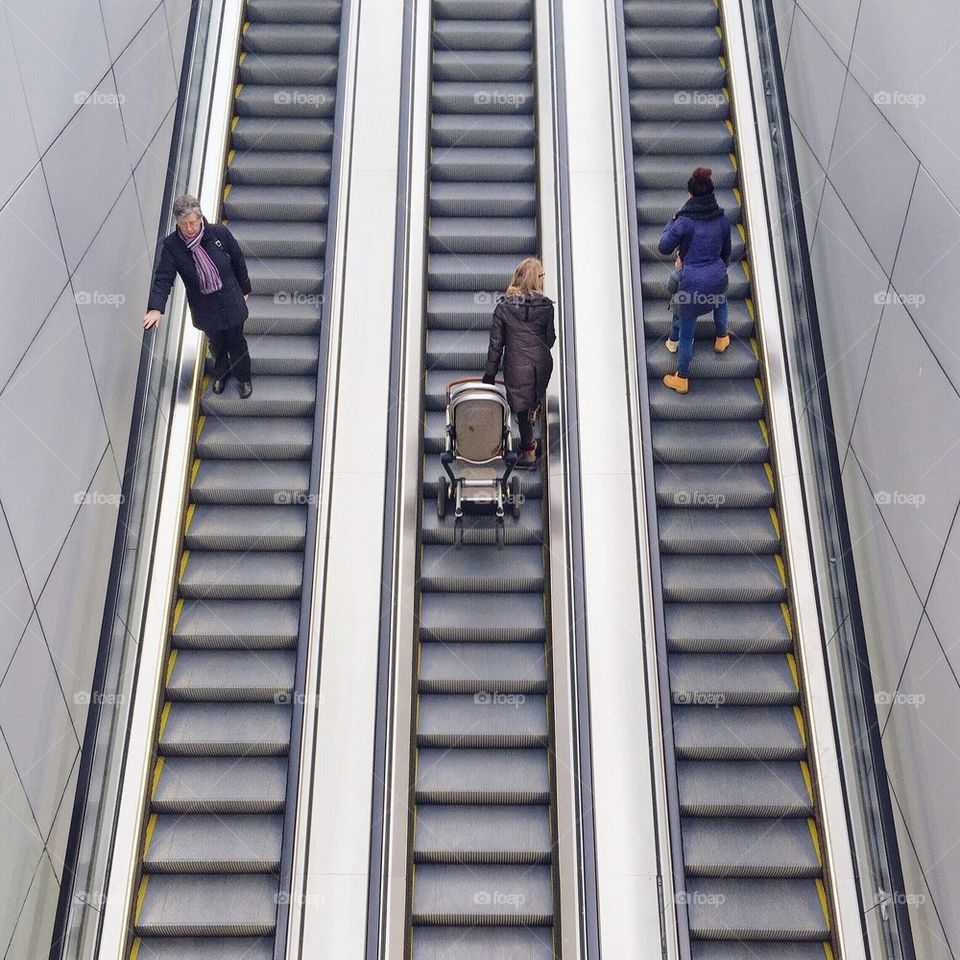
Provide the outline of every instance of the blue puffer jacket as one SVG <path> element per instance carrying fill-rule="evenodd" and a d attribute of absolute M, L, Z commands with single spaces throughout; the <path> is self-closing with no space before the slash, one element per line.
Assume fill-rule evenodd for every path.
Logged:
<path fill-rule="evenodd" d="M 723 292 L 727 285 L 727 267 L 731 253 L 730 220 L 717 203 L 713 192 L 700 197 L 690 198 L 666 226 L 658 246 L 659 253 L 670 256 L 678 247 L 683 264 L 679 288 L 681 292 L 711 295 Z"/>

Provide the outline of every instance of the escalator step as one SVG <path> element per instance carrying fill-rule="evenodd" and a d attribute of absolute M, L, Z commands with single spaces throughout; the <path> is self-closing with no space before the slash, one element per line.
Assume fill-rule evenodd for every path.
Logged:
<path fill-rule="evenodd" d="M 541 864 L 550 863 L 552 851 L 548 809 L 543 806 L 516 805 L 505 807 L 486 805 L 463 806 L 418 804 L 416 815 L 414 856 L 417 863 L 481 864 L 486 863 Z"/>
<path fill-rule="evenodd" d="M 691 704 L 744 706 L 792 705 L 798 702 L 799 692 L 786 656 L 774 654 L 745 656 L 738 654 L 671 654 L 669 660 L 669 677 L 674 702 L 678 704 Z"/>
<path fill-rule="evenodd" d="M 673 90 L 641 89 L 631 93 L 629 99 L 630 114 L 633 119 L 639 121 L 673 120 L 679 122 L 711 120 L 726 120 L 730 113 L 730 103 L 722 93 L 715 90 L 686 90 L 677 95 Z"/>
<path fill-rule="evenodd" d="M 244 50 L 254 52 L 293 54 L 305 53 L 309 54 L 336 53 L 339 46 L 339 25 L 326 23 L 316 24 L 298 23 L 254 22 L 244 29 L 241 42 Z"/>
<path fill-rule="evenodd" d="M 743 419 L 757 420 L 763 415 L 763 405 L 759 391 L 752 380 L 705 380 L 692 382 L 688 395 L 680 395 L 665 386 L 658 377 L 651 381 L 649 390 L 652 419 L 722 420 Z"/>
<path fill-rule="evenodd" d="M 522 491 L 525 498 L 525 502 L 522 511 L 541 509 L 538 504 L 531 502 L 541 499 L 543 484 L 540 470 L 520 470 Z M 438 455 L 429 455 L 424 457 L 423 490 L 424 497 L 431 501 L 431 510 L 437 494 L 438 478 L 445 475 Z M 509 525 L 512 521 L 508 518 L 504 524 Z M 446 383 L 450 377 L 444 380 L 444 391 Z M 428 381 L 432 375 L 428 374 Z"/>
<path fill-rule="evenodd" d="M 415 795 L 418 804 L 548 804 L 550 796 L 550 781 L 546 753 L 540 749 L 438 749 L 420 748 L 416 772 Z"/>
<path fill-rule="evenodd" d="M 659 421 L 651 425 L 652 444 L 655 458 L 660 464 L 711 464 L 762 463 L 769 459 L 769 445 L 759 422 L 740 420 L 723 424 L 721 430 L 716 422 L 678 421 Z"/>
<path fill-rule="evenodd" d="M 337 66 L 337 58 L 331 55 L 319 55 L 303 54 L 290 56 L 278 54 L 248 53 L 239 65 L 238 74 L 238 81 L 243 85 L 258 84 L 276 85 L 291 84 L 302 84 L 306 87 L 319 87 L 328 86 L 336 82 Z"/>
<path fill-rule="evenodd" d="M 813 814 L 813 802 L 799 763 L 779 761 L 750 762 L 742 761 L 681 761 L 677 764 L 681 813 L 687 816 L 710 817 L 764 817 L 773 818 L 808 817 Z"/>
<path fill-rule="evenodd" d="M 719 59 L 708 58 L 670 57 L 660 57 L 637 60 L 628 64 L 627 71 L 631 87 L 636 88 L 665 88 L 673 90 L 681 89 L 685 91 L 716 88 L 723 84 L 725 77 L 725 71 Z M 705 165 L 710 166 L 709 161 Z"/>
<path fill-rule="evenodd" d="M 440 19 L 441 14 L 438 10 L 433 31 L 434 50 L 462 50 L 474 52 L 480 50 L 503 51 L 518 51 L 531 50 L 533 43 L 532 29 L 528 22 L 512 22 L 508 20 L 488 20 L 474 19 L 468 20 Z M 490 14 L 495 14 L 496 10 L 491 10 Z"/>
<path fill-rule="evenodd" d="M 421 640 L 445 642 L 544 642 L 546 638 L 545 612 L 542 596 L 534 593 L 507 593 L 492 597 L 480 594 L 462 596 L 440 593 L 424 593 L 421 599 L 419 627 Z"/>
<path fill-rule="evenodd" d="M 429 330 L 481 330 L 488 336 L 492 316 L 500 291 L 481 291 L 464 293 L 452 291 L 430 291 L 427 300 L 427 324 Z"/>
<path fill-rule="evenodd" d="M 526 865 L 451 865 L 423 864 L 416 867 L 411 913 L 414 924 L 478 926 L 547 926 L 553 920 L 553 901 L 550 870 L 548 866 Z"/>
<path fill-rule="evenodd" d="M 515 546 L 505 556 L 480 546 L 465 545 L 455 550 L 426 544 L 422 549 L 420 580 L 421 589 L 427 592 L 435 591 L 500 593 L 515 592 L 542 592 L 544 588 L 544 567 L 542 551 L 538 546 Z M 497 598 L 491 597 L 489 603 L 491 607 L 496 604 Z"/>
<path fill-rule="evenodd" d="M 247 19 L 253 23 L 262 22 L 272 23 L 289 22 L 298 24 L 315 23 L 339 24 L 341 16 L 341 0 L 247 0 L 246 11 Z"/>
<path fill-rule="evenodd" d="M 502 179 L 489 181 L 436 180 L 430 185 L 429 210 L 431 217 L 506 217 L 529 218 L 536 214 L 536 198 L 534 185 Z M 481 285 L 478 289 L 503 291 L 512 275 L 517 258 L 502 255 L 498 258 L 470 258 L 474 268 L 464 267 L 465 271 L 478 277 L 492 278 L 488 283 Z M 463 290 L 473 293 L 478 287 L 446 287 L 431 283 L 430 290 Z M 449 151 L 445 148 L 438 151 L 438 159 L 442 162 Z"/>
<path fill-rule="evenodd" d="M 225 551 L 238 551 L 257 550 L 280 551 L 303 550 L 306 520 L 305 508 L 299 505 L 281 506 L 237 506 L 199 505 L 192 514 L 185 536 L 185 544 L 188 550 Z"/>
<path fill-rule="evenodd" d="M 328 211 L 329 191 L 324 187 L 280 185 L 276 186 L 253 184 L 238 184 L 231 189 L 224 202 L 224 215 L 228 220 L 277 221 L 315 221 L 325 219 Z M 265 143 L 256 143 L 257 149 L 278 149 Z"/>
<path fill-rule="evenodd" d="M 494 696 L 434 694 L 424 694 L 419 697 L 417 741 L 421 747 L 470 748 L 474 749 L 495 748 L 521 749 L 535 747 L 545 748 L 548 744 L 547 717 L 545 699 L 542 695 L 505 695 Z"/>
<path fill-rule="evenodd" d="M 655 467 L 655 482 L 657 499 L 659 506 L 687 506 L 695 504 L 711 509 L 721 506 L 731 509 L 769 507 L 774 503 L 773 490 L 762 463 L 738 464 L 719 464 L 705 463 L 683 464 L 677 463 Z"/>
<path fill-rule="evenodd" d="M 531 219 L 506 218 L 432 217 L 429 245 L 432 252 L 443 253 L 467 253 L 522 254 L 535 247 L 537 242 L 535 221 Z"/>
<path fill-rule="evenodd" d="M 493 17 L 503 21 L 524 19 L 529 20 L 533 15 L 533 0 L 435 0 L 433 8 L 434 14 L 438 19 L 463 20 L 475 20 Z M 469 24 L 459 24 L 465 29 Z"/>
<path fill-rule="evenodd" d="M 187 875 L 173 876 L 157 875 L 148 878 L 142 902 L 134 924 L 136 934 L 140 936 L 211 936 L 256 937 L 272 933 L 275 925 L 277 898 L 277 878 L 273 875 Z"/>
<path fill-rule="evenodd" d="M 291 299 L 295 296 L 321 295 L 323 289 L 324 274 L 322 265 L 314 259 L 296 259 L 284 257 L 258 257 L 248 261 L 248 272 L 254 294 L 275 296 L 278 300 Z M 285 189 L 310 189 L 293 187 Z"/>
<path fill-rule="evenodd" d="M 304 502 L 309 484 L 309 463 L 297 460 L 265 462 L 239 459 L 227 461 L 209 460 L 201 461 L 191 488 L 191 500 L 196 503 L 242 504 L 284 504 L 292 502 Z"/>
<path fill-rule="evenodd" d="M 665 554 L 661 559 L 664 600 L 671 602 L 714 603 L 718 602 L 741 603 L 764 603 L 785 601 L 786 589 L 782 573 L 775 556 L 691 556 Z"/>
<path fill-rule="evenodd" d="M 232 230 L 246 256 L 261 258 L 305 258 L 316 259 L 323 256 L 326 243 L 326 227 L 320 223 L 298 222 L 240 221 L 232 224 Z M 264 163 L 263 154 L 251 155 L 256 157 L 258 163 Z M 269 153 L 269 158 L 278 155 Z"/>
<path fill-rule="evenodd" d="M 624 23 L 629 27 L 714 26 L 718 21 L 718 10 L 712 0 L 632 0 L 625 0 L 623 7 Z"/>
<path fill-rule="evenodd" d="M 470 112 L 480 115 L 530 113 L 533 103 L 533 89 L 531 83 L 507 82 L 499 81 L 492 85 L 489 81 L 478 80 L 447 82 L 435 80 L 432 85 L 431 96 L 431 108 L 436 113 L 457 113 Z"/>
<path fill-rule="evenodd" d="M 434 55 L 432 65 L 432 76 L 437 81 L 496 81 L 504 83 L 517 83 L 530 80 L 533 72 L 533 59 L 530 51 L 460 51 L 438 50 Z"/>
<path fill-rule="evenodd" d="M 271 814 L 283 811 L 287 779 L 287 763 L 284 757 L 248 758 L 239 764 L 234 757 L 189 757 L 167 756 L 157 762 L 160 768 L 151 802 L 151 810 L 159 814 L 192 814 L 203 813 L 216 815 L 249 814 Z"/>
<path fill-rule="evenodd" d="M 238 152 L 246 150 L 269 151 L 301 151 L 305 153 L 329 152 L 333 145 L 333 123 L 331 119 L 321 118 L 264 118 L 240 117 L 231 129 L 231 144 Z"/>
<path fill-rule="evenodd" d="M 520 520 L 514 521 L 509 515 L 503 525 L 503 536 L 506 547 L 518 544 L 541 544 L 544 536 L 542 513 L 535 502 L 529 509 L 522 509 Z M 463 543 L 470 544 L 496 545 L 498 524 L 493 516 L 488 514 L 464 515 L 463 526 Z M 450 513 L 441 521 L 434 510 L 428 510 L 424 513 L 421 531 L 422 541 L 427 544 L 455 545 L 455 525 L 454 518 Z M 486 612 L 485 619 L 490 620 L 490 613 Z"/>
<path fill-rule="evenodd" d="M 769 942 L 751 941 L 747 942 L 727 941 L 697 941 L 692 944 L 692 960 L 824 960 L 828 956 L 821 942 Z"/>
<path fill-rule="evenodd" d="M 772 820 L 741 818 L 686 818 L 681 829 L 685 864 L 688 876 L 703 877 L 722 877 L 813 878 L 821 875 L 821 867 L 807 819 Z"/>
<path fill-rule="evenodd" d="M 260 757 L 285 756 L 289 747 L 290 725 L 290 706 L 285 704 L 263 703 L 174 703 L 167 704 L 167 717 L 160 736 L 160 753 L 165 756 Z"/>
<path fill-rule="evenodd" d="M 677 211 L 677 192 L 675 188 L 662 190 L 644 190 L 638 194 L 637 209 L 639 223 L 661 226 L 669 221 Z M 741 207 L 738 200 L 731 191 L 717 189 L 715 194 L 717 202 L 734 225 L 741 220 Z M 670 263 L 664 264 L 669 272 Z M 676 127 L 682 127 L 687 125 L 678 123 Z"/>
<path fill-rule="evenodd" d="M 431 117 L 430 141 L 434 149 L 431 156 L 442 164 L 445 154 L 437 148 L 495 148 L 507 150 L 525 147 L 532 148 L 535 143 L 535 129 L 532 114 L 510 114 L 506 115 L 490 114 L 479 115 L 466 113 L 458 114 L 435 115 Z M 495 174 L 496 168 L 495 163 L 483 162 L 482 169 Z M 451 55 L 457 58 L 461 56 L 459 52 Z"/>
<path fill-rule="evenodd" d="M 732 152 L 734 148 L 733 134 L 723 121 L 692 121 L 680 124 L 662 121 L 637 121 L 632 126 L 632 140 L 636 156 L 662 155 L 686 155 L 691 159 L 691 170 L 701 156 Z M 682 195 L 678 200 L 677 207 L 682 201 Z"/>
<path fill-rule="evenodd" d="M 785 653 L 792 648 L 792 638 L 780 604 L 697 604 L 673 603 L 665 605 L 666 632 L 669 650 L 680 653 Z"/>
<path fill-rule="evenodd" d="M 168 701 L 259 701 L 275 703 L 289 702 L 293 689 L 295 666 L 295 657 L 292 651 L 248 650 L 236 650 L 226 654 L 221 650 L 187 650 L 178 651 L 171 676 L 167 679 L 166 694 Z"/>
<path fill-rule="evenodd" d="M 158 817 L 152 830 L 144 863 L 145 870 L 152 874 L 206 874 L 269 873 L 279 870 L 283 820 L 280 816 L 231 815 L 212 818 L 206 815 L 167 815 Z"/>
<path fill-rule="evenodd" d="M 183 600 L 173 633 L 176 646 L 182 649 L 290 649 L 296 646 L 300 609 L 298 601 L 200 600 Z"/>
<path fill-rule="evenodd" d="M 209 599 L 295 599 L 301 595 L 303 565 L 303 556 L 298 552 L 265 552 L 238 553 L 227 551 L 192 551 L 188 556 L 180 578 L 180 594 L 186 598 Z"/>
<path fill-rule="evenodd" d="M 802 760 L 804 755 L 804 744 L 793 709 L 788 707 L 683 706 L 675 707 L 673 713 L 675 743 L 678 758 L 700 760 L 755 760 L 759 761 Z"/>
<path fill-rule="evenodd" d="M 253 395 L 247 399 L 241 399 L 233 389 L 227 389 L 220 395 L 213 394 L 211 389 L 207 390 L 202 399 L 201 408 L 204 415 L 226 417 L 236 416 L 265 417 L 307 417 L 313 414 L 316 386 L 315 377 L 275 376 L 263 375 L 257 378 Z"/>
<path fill-rule="evenodd" d="M 426 361 L 428 369 L 432 368 L 474 371 L 482 368 L 486 360 L 489 337 L 488 330 L 450 330 L 442 329 L 428 331 L 426 350 Z"/>
<path fill-rule="evenodd" d="M 509 958 L 513 960 L 553 960 L 554 956 L 551 928 L 547 927 L 482 927 L 472 928 L 441 926 L 429 927 L 419 927 L 414 931 L 412 939 L 412 960 L 478 960 L 482 958 Z"/>
<path fill-rule="evenodd" d="M 658 513 L 658 528 L 661 550 L 666 554 L 740 554 L 763 555 L 775 553 L 780 547 L 780 539 L 769 510 L 727 510 L 720 524 L 714 511 L 692 507 L 662 509 Z"/>
<path fill-rule="evenodd" d="M 730 378 L 750 378 L 750 386 L 759 369 L 759 361 L 750 344 L 740 339 L 731 339 L 730 345 L 723 354 L 717 354 L 707 343 L 695 345 L 688 375 L 696 382 L 693 386 L 694 391 L 698 389 L 702 380 L 716 380 Z M 651 344 L 647 351 L 646 364 L 648 374 L 655 379 L 677 371 L 677 355 L 669 352 L 663 343 Z"/>
<path fill-rule="evenodd" d="M 723 55 L 723 46 L 721 40 L 713 25 L 706 26 L 648 27 L 628 28 L 625 33 L 626 47 L 628 56 L 651 57 L 672 57 L 683 56 L 714 57 Z"/>
<path fill-rule="evenodd" d="M 310 457 L 313 437 L 313 422 L 305 418 L 235 417 L 208 417 L 204 420 L 197 442 L 197 453 L 201 460 L 252 460 L 261 461 L 304 460 Z"/>
<path fill-rule="evenodd" d="M 319 335 L 321 327 L 321 297 L 292 293 L 285 297 L 276 295 L 262 296 L 251 295 L 247 303 L 249 316 L 244 328 L 247 335 Z"/>
<path fill-rule="evenodd" d="M 270 960 L 273 956 L 273 942 L 272 937 L 249 938 L 245 937 L 146 937 L 139 940 L 138 960 Z"/>
<path fill-rule="evenodd" d="M 292 89 L 290 85 L 270 85 L 258 84 L 254 86 L 241 85 L 235 101 L 236 115 L 269 118 L 278 117 L 289 118 L 296 117 L 315 118 L 320 117 L 333 118 L 335 110 L 335 89 L 328 86 L 309 86 L 305 84 L 296 84 Z"/>
<path fill-rule="evenodd" d="M 448 644 L 440 642 L 431 642 L 421 645 L 418 689 L 422 693 L 474 694 L 479 700 L 492 702 L 502 694 L 547 693 L 547 675 L 543 643 L 520 643 L 502 644 L 459 642 Z"/>

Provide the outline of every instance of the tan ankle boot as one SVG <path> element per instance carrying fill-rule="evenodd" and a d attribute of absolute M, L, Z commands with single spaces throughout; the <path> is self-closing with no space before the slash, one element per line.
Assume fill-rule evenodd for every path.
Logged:
<path fill-rule="evenodd" d="M 681 394 L 686 394 L 688 390 L 689 381 L 687 377 L 682 377 L 677 373 L 666 375 L 663 379 L 664 384 L 669 388 Z"/>
<path fill-rule="evenodd" d="M 714 348 L 717 353 L 722 353 L 727 349 L 731 342 L 731 338 L 729 334 L 715 338 L 715 344 Z"/>

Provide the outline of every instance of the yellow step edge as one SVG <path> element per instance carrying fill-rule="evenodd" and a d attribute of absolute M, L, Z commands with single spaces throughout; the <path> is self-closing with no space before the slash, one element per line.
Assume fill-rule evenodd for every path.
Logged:
<path fill-rule="evenodd" d="M 734 186 L 732 189 L 732 192 L 738 204 L 742 206 L 742 199 L 740 191 L 738 187 Z"/>
<path fill-rule="evenodd" d="M 179 579 L 182 580 L 186 569 L 190 552 L 191 551 L 185 549 L 181 557 L 179 572 Z"/>
<path fill-rule="evenodd" d="M 183 598 L 179 598 L 175 606 L 171 626 L 171 633 L 175 633 L 182 611 L 184 602 Z"/>
<path fill-rule="evenodd" d="M 735 172 L 738 168 L 738 163 L 737 158 L 735 154 L 731 152 L 728 155 L 733 169 Z M 741 235 L 743 235 L 742 225 L 738 223 L 737 225 L 740 229 Z"/>
<path fill-rule="evenodd" d="M 723 56 L 718 56 L 718 59 L 721 65 L 725 72 L 727 67 L 725 59 Z"/>
<path fill-rule="evenodd" d="M 820 878 L 816 878 L 816 885 L 820 900 L 821 905 L 828 930 L 832 929 L 830 921 L 830 917 L 827 897 L 824 885 Z"/>
<path fill-rule="evenodd" d="M 165 761 L 165 757 L 161 756 L 157 759 L 155 766 L 151 784 L 151 801 L 155 795 L 162 772 Z"/>
<path fill-rule="evenodd" d="M 225 187 L 223 193 L 223 200 L 226 201 L 232 188 L 232 183 L 228 183 Z"/>
<path fill-rule="evenodd" d="M 138 955 L 140 950 L 141 938 L 136 937 L 133 942 L 130 953 L 130 960 L 137 960 Z"/>
<path fill-rule="evenodd" d="M 834 954 L 831 943 L 825 940 L 822 944 L 824 950 L 824 954 L 825 960 L 834 960 Z"/>
<path fill-rule="evenodd" d="M 795 657 L 792 653 L 787 653 L 786 655 L 790 671 L 796 688 L 799 692 L 799 678 L 798 669 Z"/>
<path fill-rule="evenodd" d="M 235 149 L 231 148 L 227 156 L 227 166 L 232 165 L 236 153 Z"/>
<path fill-rule="evenodd" d="M 734 132 L 734 130 L 732 122 L 728 119 L 724 121 L 729 131 L 732 135 Z"/>
<path fill-rule="evenodd" d="M 755 310 L 752 299 L 746 298 L 744 302 L 747 308 L 749 314 L 752 320 L 755 320 L 756 318 Z"/>
<path fill-rule="evenodd" d="M 759 418 L 758 423 L 765 444 L 769 449 L 769 439 L 768 430 L 765 421 Z"/>
<path fill-rule="evenodd" d="M 145 897 L 149 875 L 144 873 L 139 886 L 136 901 L 134 916 L 134 926 L 138 922 Z"/>
<path fill-rule="evenodd" d="M 245 20 L 242 27 L 242 33 L 244 33 L 245 34 L 250 26 L 250 22 L 249 20 Z"/>
<path fill-rule="evenodd" d="M 158 733 L 158 742 L 162 741 L 162 737 L 168 720 L 171 707 L 171 701 L 166 701 L 162 709 L 160 723 Z"/>
<path fill-rule="evenodd" d="M 795 705 L 793 709 L 795 718 L 801 738 L 804 750 L 806 750 L 807 744 L 807 739 L 804 719 L 803 718 L 802 712 L 799 707 Z"/>
<path fill-rule="evenodd" d="M 755 337 L 751 336 L 749 342 L 756 359 L 760 360 L 759 353 L 759 348 L 758 343 Z"/>
<path fill-rule="evenodd" d="M 807 819 L 808 827 L 815 852 L 819 863 L 822 868 L 823 863 L 818 830 L 814 818 L 811 817 Z"/>
<path fill-rule="evenodd" d="M 198 417 L 197 427 L 195 433 L 195 442 L 199 441 L 202 431 L 205 425 L 206 419 L 206 415 L 202 414 Z"/>
<path fill-rule="evenodd" d="M 243 63 L 247 55 L 247 51 L 242 51 L 239 56 L 238 59 L 238 65 Z"/>
<path fill-rule="evenodd" d="M 191 503 L 188 508 L 185 517 L 184 528 L 184 536 L 188 532 L 195 512 L 196 504 Z"/>
<path fill-rule="evenodd" d="M 749 262 L 748 258 L 744 258 L 741 262 L 741 266 L 748 281 L 750 280 L 751 274 Z"/>
<path fill-rule="evenodd" d="M 243 83 L 237 83 L 235 87 L 235 98 L 239 97 L 241 91 L 243 87 Z"/>
<path fill-rule="evenodd" d="M 775 487 L 773 473 L 771 465 L 767 461 L 763 465 L 769 483 L 771 488 L 771 490 L 775 492 Z"/>
<path fill-rule="evenodd" d="M 165 681 L 168 685 L 171 679 L 177 658 L 178 650 L 175 648 L 171 650 L 168 660 L 165 677 Z"/>
<path fill-rule="evenodd" d="M 780 606 L 781 612 L 788 630 L 791 641 L 793 638 L 792 617 L 788 606 L 785 601 L 781 601 Z"/>
<path fill-rule="evenodd" d="M 781 538 L 781 532 L 779 520 L 776 510 L 772 507 L 769 507 L 769 513 L 775 534 L 778 540 Z"/>
<path fill-rule="evenodd" d="M 802 775 L 808 794 L 808 799 L 812 805 L 814 799 L 812 785 L 812 779 L 809 770 L 808 762 L 805 760 L 800 763 Z"/>
<path fill-rule="evenodd" d="M 723 35 L 721 29 L 719 25 L 715 25 L 715 30 L 717 34 L 718 37 L 722 38 Z"/>
<path fill-rule="evenodd" d="M 737 222 L 736 226 L 740 235 L 741 239 L 746 243 L 746 236 L 745 229 L 742 222 Z M 733 157 L 732 153 L 730 157 Z"/>
<path fill-rule="evenodd" d="M 200 458 L 196 458 L 193 463 L 191 471 L 190 484 L 192 486 L 196 480 L 197 474 L 199 470 L 201 462 Z"/>
<path fill-rule="evenodd" d="M 731 100 L 730 91 L 726 86 L 722 87 L 722 91 L 727 101 L 730 102 Z"/>
<path fill-rule="evenodd" d="M 759 378 L 754 378 L 754 384 L 758 394 L 761 403 L 764 402 L 764 394 L 762 384 Z"/>
<path fill-rule="evenodd" d="M 775 554 L 775 559 L 782 583 L 786 588 L 787 582 L 785 572 L 785 565 L 781 554 Z"/>
<path fill-rule="evenodd" d="M 235 115 L 231 121 L 231 132 L 234 131 L 239 121 L 239 116 Z"/>
<path fill-rule="evenodd" d="M 158 814 L 154 813 L 150 815 L 145 833 L 142 857 L 144 860 L 148 853 L 152 838 L 155 828 Z"/>

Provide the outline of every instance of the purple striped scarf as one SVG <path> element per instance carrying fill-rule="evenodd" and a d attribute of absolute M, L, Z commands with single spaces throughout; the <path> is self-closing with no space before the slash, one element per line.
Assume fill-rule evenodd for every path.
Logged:
<path fill-rule="evenodd" d="M 202 225 L 200 230 L 193 238 L 188 238 L 181 232 L 181 238 L 192 253 L 199 280 L 201 292 L 205 294 L 216 292 L 222 288 L 222 281 L 216 265 L 201 245 L 201 243 L 206 225 Z"/>

